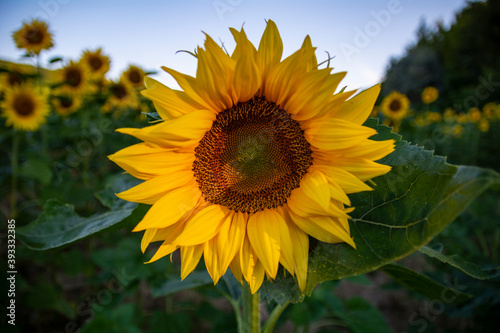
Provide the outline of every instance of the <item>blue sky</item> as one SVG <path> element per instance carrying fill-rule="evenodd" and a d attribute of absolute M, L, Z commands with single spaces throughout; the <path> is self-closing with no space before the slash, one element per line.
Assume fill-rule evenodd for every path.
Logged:
<path fill-rule="evenodd" d="M 24 1 L 0 0 L 0 59 L 18 61 L 23 52 L 17 49 L 11 37 L 12 32 L 21 27 L 22 21 L 37 17 L 47 20 L 54 35 L 55 47 L 42 55 L 42 62 L 53 56 L 62 56 L 66 59 L 78 59 L 84 49 L 95 49 L 102 46 L 104 53 L 112 58 L 110 77 L 115 78 L 130 64 L 136 64 L 148 70 L 161 71 L 160 66 L 166 66 L 194 76 L 196 69 L 196 59 L 185 53 L 175 54 L 177 50 L 192 50 L 204 41 L 203 31 L 212 36 L 216 41 L 221 40 L 231 53 L 234 43 L 228 27 L 238 28 L 243 25 L 251 41 L 258 46 L 267 19 L 275 20 L 279 29 L 284 43 L 284 54 L 289 55 L 299 48 L 305 36 L 310 34 L 319 61 L 326 59 L 326 50 L 335 58 L 330 62 L 335 71 L 348 71 L 343 83 L 352 89 L 365 88 L 381 81 L 385 69 L 391 56 L 401 55 L 408 44 L 415 40 L 415 32 L 422 18 L 432 24 L 438 20 L 448 24 L 453 20 L 454 14 L 466 5 L 465 0 L 443 0 L 439 1 L 423 0 L 358 0 L 354 1 L 336 0 L 289 1 L 281 0 L 195 0 L 188 1 L 174 0 L 129 1 L 67 0 L 28 0 Z M 156 77 L 169 86 L 176 87 L 175 82 L 167 75 L 161 74 Z"/>

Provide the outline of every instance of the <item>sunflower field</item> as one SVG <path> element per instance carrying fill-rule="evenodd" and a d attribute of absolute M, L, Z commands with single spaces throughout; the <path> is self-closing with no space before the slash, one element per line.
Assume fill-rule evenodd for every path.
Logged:
<path fill-rule="evenodd" d="M 2 332 L 373 332 L 495 332 L 500 308 L 500 102 L 496 91 L 465 110 L 470 89 L 458 98 L 447 75 L 423 81 L 417 89 L 396 82 L 406 62 L 419 47 L 442 43 L 463 21 L 430 37 L 424 34 L 403 59 L 391 62 L 385 81 L 360 92 L 343 86 L 341 82 L 346 75 L 317 60 L 311 37 L 306 36 L 299 50 L 283 58 L 283 33 L 272 20 L 267 20 L 260 41 L 250 41 L 243 28 L 230 30 L 237 46 L 230 53 L 207 34 L 202 46 L 190 53 L 197 61 L 196 78 L 162 66 L 179 84 L 180 90 L 173 89 L 150 77 L 156 72 L 132 63 L 115 80 L 107 76 L 112 59 L 102 48 L 84 49 L 77 60 L 55 55 L 42 64 L 40 54 L 49 54 L 57 37 L 46 22 L 36 19 L 24 22 L 12 35 L 15 45 L 25 53 L 23 62 L 0 61 L 0 138 L 2 153 L 0 182 L 3 229 L 1 262 L 6 275 L 2 282 Z M 480 77 L 493 82 L 483 90 L 496 86 L 496 74 L 485 72 Z M 462 12 L 464 18 L 481 5 L 473 4 Z"/>

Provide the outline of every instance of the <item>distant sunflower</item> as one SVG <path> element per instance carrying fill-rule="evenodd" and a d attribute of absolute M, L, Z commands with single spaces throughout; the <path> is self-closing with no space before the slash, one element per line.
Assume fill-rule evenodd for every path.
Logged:
<path fill-rule="evenodd" d="M 7 63 L 1 67 L 2 71 L 0 74 L 0 90 L 8 89 L 21 84 L 26 81 L 30 77 L 35 77 L 36 71 L 33 67 L 33 70 L 28 70 L 26 66 L 21 66 L 17 64 L 11 63 Z"/>
<path fill-rule="evenodd" d="M 141 89 L 145 88 L 144 84 L 145 72 L 140 68 L 136 66 L 132 65 L 131 65 L 121 74 L 121 79 L 128 83 L 132 86 L 137 89 Z"/>
<path fill-rule="evenodd" d="M 480 120 L 478 124 L 478 127 L 481 132 L 488 132 L 490 127 L 490 124 L 488 120 L 484 118 Z"/>
<path fill-rule="evenodd" d="M 400 93 L 395 91 L 393 91 L 387 96 L 383 99 L 381 106 L 382 112 L 386 117 L 397 121 L 405 118 L 408 113 L 410 102 L 406 95 Z"/>
<path fill-rule="evenodd" d="M 423 91 L 421 96 L 422 100 L 425 104 L 429 104 L 434 102 L 438 98 L 439 94 L 439 92 L 436 88 L 432 86 L 427 86 Z"/>
<path fill-rule="evenodd" d="M 346 73 L 330 74 L 331 68 L 319 69 L 309 35 L 298 51 L 281 61 L 283 47 L 281 37 L 274 22 L 269 19 L 258 49 L 248 40 L 244 31 L 231 30 L 237 44 L 230 56 L 207 35 L 203 49 L 199 47 L 197 77 L 188 76 L 168 68 L 162 68 L 177 80 L 183 91 L 173 90 L 147 77 L 143 94 L 153 101 L 163 122 L 143 128 L 122 128 L 119 132 L 134 136 L 143 141 L 111 155 L 110 159 L 134 176 L 146 182 L 117 195 L 122 199 L 153 205 L 134 231 L 145 231 L 141 246 L 144 251 L 150 242 L 163 241 L 151 262 L 180 249 L 182 279 L 197 266 L 202 254 L 209 273 L 215 284 L 229 267 L 239 281 L 246 280 L 253 294 L 260 288 L 265 275 L 274 280 L 280 264 L 297 279 L 301 291 L 306 285 L 309 244 L 308 234 L 321 242 L 355 244 L 350 235 L 348 214 L 352 209 L 348 194 L 372 189 L 363 182 L 388 172 L 391 167 L 374 162 L 394 151 L 394 140 L 374 141 L 367 139 L 378 132 L 362 125 L 372 110 L 381 86 L 376 85 L 352 97 L 356 91 L 334 93 Z"/>
<path fill-rule="evenodd" d="M 52 104 L 56 113 L 62 116 L 66 116 L 74 112 L 79 109 L 82 103 L 82 98 L 78 95 L 65 94 L 65 95 L 54 96 L 52 99 Z"/>
<path fill-rule="evenodd" d="M 477 123 L 482 117 L 482 115 L 480 109 L 476 107 L 472 107 L 474 108 L 469 109 L 468 113 L 468 117 L 470 122 Z"/>
<path fill-rule="evenodd" d="M 60 70 L 60 80 L 63 84 L 62 89 L 70 93 L 81 93 L 87 89 L 88 85 L 89 73 L 87 68 L 80 62 L 75 62 L 71 61 Z"/>
<path fill-rule="evenodd" d="M 489 119 L 493 119 L 495 116 L 495 111 L 497 107 L 496 103 L 492 102 L 489 102 L 483 106 L 483 113 L 485 117 Z"/>
<path fill-rule="evenodd" d="M 81 62 L 87 66 L 89 70 L 89 73 L 92 78 L 98 78 L 103 76 L 109 71 L 110 65 L 110 58 L 102 53 L 101 47 L 95 51 L 85 50 L 82 55 Z"/>
<path fill-rule="evenodd" d="M 16 44 L 17 48 L 24 49 L 29 52 L 32 52 L 38 55 L 42 50 L 47 49 L 47 50 L 53 47 L 52 35 L 48 29 L 48 25 L 44 22 L 34 19 L 30 23 L 24 22 L 22 27 L 18 30 L 13 33 L 13 38 Z"/>
<path fill-rule="evenodd" d="M 118 108 L 138 108 L 139 106 L 137 96 L 137 92 L 128 84 L 121 80 L 117 82 L 113 81 L 108 82 L 106 86 L 108 93 L 108 97 L 103 109 L 104 112 L 110 112 Z"/>
<path fill-rule="evenodd" d="M 16 86 L 6 91 L 5 99 L 1 104 L 2 112 L 2 116 L 6 117 L 6 126 L 12 126 L 16 129 L 26 131 L 36 131 L 46 120 L 46 118 L 50 110 L 47 103 L 47 92 L 31 85 L 23 84 L 22 85 Z"/>

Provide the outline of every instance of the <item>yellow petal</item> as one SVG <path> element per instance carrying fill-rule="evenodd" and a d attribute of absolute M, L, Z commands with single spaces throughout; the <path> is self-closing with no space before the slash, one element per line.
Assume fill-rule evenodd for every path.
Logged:
<path fill-rule="evenodd" d="M 144 253 L 146 249 L 152 240 L 157 230 L 156 228 L 151 228 L 153 229 L 146 229 L 141 242 L 141 251 Z"/>
<path fill-rule="evenodd" d="M 146 263 L 151 263 L 165 256 L 170 254 L 175 251 L 178 247 L 179 246 L 173 245 L 165 241 L 159 248 L 156 252 L 155 255 Z"/>
<path fill-rule="evenodd" d="M 171 147 L 176 148 L 181 146 L 196 145 L 206 132 L 210 129 L 215 118 L 215 113 L 205 110 L 198 110 L 182 116 L 140 129 L 134 128 L 123 128 L 117 129 L 117 132 L 131 135 L 141 140 L 155 144 L 164 147 Z"/>
<path fill-rule="evenodd" d="M 332 217 L 328 216 L 320 216 L 304 218 L 297 215 L 292 211 L 289 210 L 290 216 L 295 224 L 306 233 L 319 240 L 326 243 L 336 243 L 345 242 L 354 247 L 354 243 L 348 232 L 344 228 L 339 221 Z"/>
<path fill-rule="evenodd" d="M 394 151 L 394 140 L 375 141 L 371 140 L 365 140 L 357 145 L 343 150 L 337 150 L 333 152 L 337 157 L 347 157 L 351 158 L 358 157 L 365 158 L 371 160 L 378 160 L 386 156 Z"/>
<path fill-rule="evenodd" d="M 201 193 L 195 181 L 192 184 L 175 189 L 165 195 L 151 207 L 142 220 L 134 229 L 133 231 L 139 231 L 151 228 L 164 228 L 174 224 L 182 218 L 184 214 L 189 213 L 196 205 L 201 195 Z"/>
<path fill-rule="evenodd" d="M 264 279 L 265 270 L 263 265 L 259 260 L 255 265 L 254 269 L 253 274 L 247 282 L 248 282 L 250 289 L 251 293 L 254 294 L 258 291 L 262 284 Z"/>
<path fill-rule="evenodd" d="M 169 173 L 165 175 L 153 178 L 146 181 L 126 191 L 117 194 L 118 197 L 124 200 L 152 205 L 167 193 L 172 190 L 185 185 L 194 180 L 194 178 L 192 170 L 181 170 Z"/>
<path fill-rule="evenodd" d="M 209 240 L 204 243 L 204 250 L 203 255 L 206 267 L 209 274 L 212 278 L 215 285 L 223 274 L 219 269 L 220 265 L 219 262 L 219 258 L 217 248 L 217 235 L 215 237 Z"/>
<path fill-rule="evenodd" d="M 204 249 L 204 245 L 202 244 L 192 246 L 184 246 L 180 248 L 181 262 L 181 280 L 185 279 L 196 267 L 198 264 Z"/>
<path fill-rule="evenodd" d="M 306 71 L 310 71 L 316 69 L 317 69 L 318 65 L 317 63 L 317 59 L 314 53 L 315 49 L 312 45 L 311 37 L 308 34 L 305 38 L 303 43 L 301 47 L 302 50 L 311 51 L 312 49 L 313 53 L 313 56 L 308 59 L 307 64 Z"/>
<path fill-rule="evenodd" d="M 249 51 L 242 53 L 236 64 L 233 80 L 233 89 L 235 93 L 236 102 L 245 102 L 254 96 L 260 87 L 262 82 L 262 76 L 253 56 Z"/>
<path fill-rule="evenodd" d="M 171 75 L 177 82 L 183 91 L 192 99 L 198 104 L 203 106 L 204 109 L 210 110 L 216 113 L 220 111 L 220 110 L 214 107 L 212 103 L 203 99 L 198 93 L 198 89 L 196 79 L 188 75 L 183 74 L 172 69 L 165 67 L 160 67 L 165 71 Z"/>
<path fill-rule="evenodd" d="M 133 176 L 137 178 L 145 180 L 174 172 L 179 170 L 191 168 L 195 157 L 194 153 L 185 153 L 159 147 L 151 146 L 145 143 L 139 143 L 123 149 L 114 154 L 108 156 L 108 158 Z"/>
<path fill-rule="evenodd" d="M 330 119 L 324 119 L 312 120 L 307 123 L 309 125 L 304 134 L 307 141 L 314 147 L 323 150 L 331 150 L 346 149 L 357 145 L 364 140 L 377 133 L 374 129 L 356 124 L 340 119 L 328 118 Z"/>
<path fill-rule="evenodd" d="M 233 275 L 238 282 L 242 283 L 242 277 L 243 277 L 241 268 L 240 257 L 239 253 L 237 253 L 229 265 L 229 267 Z"/>
<path fill-rule="evenodd" d="M 284 268 L 288 270 L 293 277 L 295 271 L 294 248 L 294 244 L 290 235 L 289 227 L 289 223 L 287 223 L 283 214 L 279 214 L 281 218 L 278 219 L 278 225 L 280 237 L 280 245 L 281 249 L 280 258 L 280 262 Z"/>
<path fill-rule="evenodd" d="M 287 200 L 287 202 L 289 209 L 299 216 L 306 217 L 326 215 L 348 217 L 345 211 L 332 204 L 332 200 L 329 200 L 328 207 L 326 207 L 318 202 L 318 201 L 310 197 L 310 193 L 305 193 L 303 185 L 304 181 L 309 181 L 310 177 L 304 177 L 301 182 L 300 188 L 293 189 L 290 196 Z M 330 189 L 328 186 L 328 198 L 330 198 Z"/>
<path fill-rule="evenodd" d="M 341 159 L 333 159 L 329 161 L 332 165 L 341 168 L 346 171 L 354 175 L 363 181 L 374 178 L 381 175 L 385 174 L 391 170 L 390 166 L 380 164 L 367 159 L 361 158 L 345 158 Z"/>
<path fill-rule="evenodd" d="M 354 123 L 359 125 L 363 124 L 373 110 L 374 105 L 377 98 L 380 92 L 381 86 L 378 84 L 360 93 L 344 103 L 332 114 L 332 116 L 346 120 Z"/>
<path fill-rule="evenodd" d="M 283 51 L 283 43 L 276 25 L 272 20 L 268 20 L 267 25 L 260 42 L 258 50 L 257 59 L 258 64 L 261 69 L 263 78 L 267 76 L 269 69 L 279 63 L 281 59 Z"/>
<path fill-rule="evenodd" d="M 159 115 L 165 120 L 178 117 L 203 108 L 203 107 L 188 96 L 185 92 L 174 90 L 164 85 L 159 82 L 146 76 L 145 81 L 147 89 L 141 91 L 141 94 L 152 101 Z"/>
<path fill-rule="evenodd" d="M 258 260 L 257 256 L 254 251 L 252 247 L 248 238 L 248 232 L 245 237 L 243 242 L 242 247 L 238 255 L 241 269 L 241 271 L 246 281 L 250 280 L 253 274 L 254 268 Z"/>
<path fill-rule="evenodd" d="M 223 206 L 215 204 L 203 208 L 188 220 L 187 219 L 183 232 L 172 242 L 181 246 L 187 246 L 200 244 L 205 242 L 214 237 L 219 231 L 224 220 L 229 213 L 229 210 Z"/>
<path fill-rule="evenodd" d="M 312 172 L 309 172 L 305 175 L 303 177 L 300 183 L 300 187 L 306 196 L 313 200 L 326 210 L 327 210 L 329 205 L 330 199 L 330 187 L 327 179 L 324 174 L 317 170 L 313 170 Z"/>
<path fill-rule="evenodd" d="M 225 220 L 217 236 L 217 246 L 219 253 L 218 253 L 220 261 L 220 269 L 221 275 L 225 273 L 229 265 L 233 260 L 236 255 L 241 249 L 246 230 L 246 218 L 244 213 L 236 212 Z"/>
<path fill-rule="evenodd" d="M 280 229 L 279 225 L 282 221 L 284 223 L 283 219 L 279 214 L 272 210 L 266 209 L 267 210 L 257 212 L 251 215 L 250 215 L 247 227 L 247 232 L 250 243 L 258 258 L 262 263 L 267 274 L 273 278 L 276 276 L 278 268 L 281 250 L 280 239 Z"/>
<path fill-rule="evenodd" d="M 343 191 L 347 194 L 355 193 L 365 191 L 370 191 L 373 189 L 364 183 L 358 178 L 352 174 L 347 171 L 343 169 L 322 163 L 313 165 L 314 168 L 316 168 L 325 174 L 329 180 L 331 179 L 341 187 Z"/>
<path fill-rule="evenodd" d="M 293 255 L 295 267 L 294 266 L 294 271 L 298 281 L 299 287 L 301 291 L 305 290 L 307 280 L 308 264 L 309 243 L 309 239 L 307 234 L 299 228 L 291 220 L 287 219 L 287 223 L 289 230 L 290 235 L 293 246 Z"/>

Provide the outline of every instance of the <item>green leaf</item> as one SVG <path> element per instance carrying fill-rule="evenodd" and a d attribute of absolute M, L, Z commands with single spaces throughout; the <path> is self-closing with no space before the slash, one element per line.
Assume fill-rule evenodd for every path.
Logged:
<path fill-rule="evenodd" d="M 213 285 L 213 281 L 212 279 L 206 270 L 201 271 L 197 271 L 190 273 L 182 282 L 177 273 L 172 279 L 170 279 L 160 286 L 152 289 L 152 296 L 157 297 L 170 295 L 178 292 L 204 286 Z"/>
<path fill-rule="evenodd" d="M 500 275 L 499 267 L 496 268 L 486 269 L 476 264 L 469 262 L 465 260 L 460 256 L 456 255 L 447 256 L 440 252 L 426 246 L 419 249 L 420 252 L 429 256 L 430 257 L 435 258 L 458 269 L 464 273 L 474 278 L 482 280 L 494 278 Z"/>
<path fill-rule="evenodd" d="M 145 214 L 149 206 L 145 205 L 138 205 L 137 207 L 123 208 L 86 218 L 78 216 L 74 211 L 74 206 L 67 204 L 63 204 L 56 200 L 52 199 L 47 201 L 41 214 L 36 220 L 29 224 L 16 230 L 16 236 L 29 248 L 35 250 L 44 250 L 59 247 L 76 241 L 97 233 L 114 230 L 131 226 L 136 224 L 139 219 Z"/>
<path fill-rule="evenodd" d="M 63 61 L 63 58 L 59 56 L 56 56 L 52 57 L 47 61 L 52 64 L 53 63 L 59 62 Z"/>
<path fill-rule="evenodd" d="M 427 243 L 449 224 L 480 194 L 493 184 L 500 182 L 500 175 L 491 170 L 474 167 L 449 165 L 444 157 L 436 156 L 431 152 L 402 140 L 400 136 L 391 132 L 390 128 L 379 124 L 377 119 L 368 119 L 365 125 L 376 129 L 378 134 L 372 137 L 373 140 L 382 140 L 393 139 L 397 142 L 395 151 L 378 162 L 394 167 L 388 174 L 374 179 L 373 191 L 350 195 L 352 205 L 356 209 L 351 213 L 350 226 L 351 234 L 356 244 L 356 250 L 346 244 L 328 244 L 320 242 L 311 250 L 309 256 L 308 279 L 306 290 L 301 293 L 294 278 L 281 276 L 273 281 L 265 281 L 260 294 L 269 301 L 274 300 L 281 304 L 287 301 L 294 303 L 302 300 L 305 295 L 309 295 L 317 284 L 326 281 L 340 279 L 369 272 L 409 255 Z"/>
<path fill-rule="evenodd" d="M 361 297 L 352 297 L 345 303 L 345 313 L 339 315 L 346 323 L 353 333 L 388 333 L 392 332 L 379 310 Z"/>
<path fill-rule="evenodd" d="M 460 303 L 468 300 L 472 298 L 472 295 L 460 291 L 437 282 L 426 276 L 401 265 L 392 263 L 394 264 L 389 264 L 382 267 L 380 269 L 398 283 L 415 292 L 431 300 L 438 300 L 445 303 Z"/>

